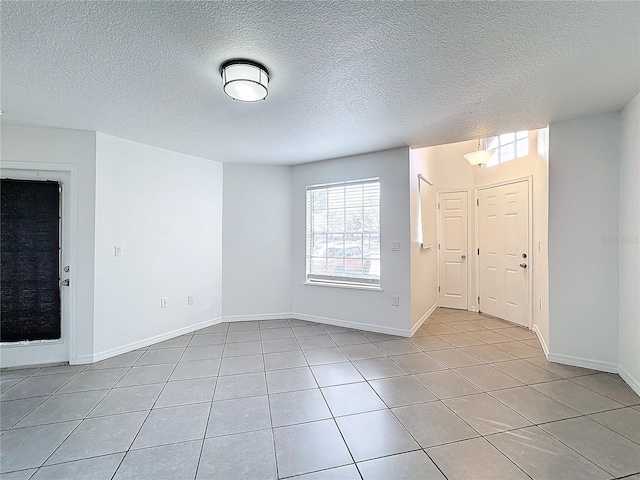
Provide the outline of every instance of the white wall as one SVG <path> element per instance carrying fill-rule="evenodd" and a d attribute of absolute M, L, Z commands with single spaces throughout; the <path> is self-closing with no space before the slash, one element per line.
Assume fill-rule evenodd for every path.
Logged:
<path fill-rule="evenodd" d="M 410 187 L 410 283 L 411 292 L 410 319 L 412 333 L 419 327 L 437 307 L 438 297 L 438 281 L 437 246 L 426 249 L 422 249 L 422 241 L 426 245 L 436 243 L 437 233 L 437 195 L 435 186 L 430 186 L 425 182 L 417 178 L 420 174 L 431 181 L 434 176 L 433 170 L 434 166 L 429 160 L 432 149 L 421 148 L 410 150 L 410 173 L 409 177 Z M 429 223 L 424 226 L 426 232 L 434 232 L 429 238 L 422 238 L 423 224 L 422 219 Z M 426 213 L 421 211 L 421 206 L 431 210 Z"/>
<path fill-rule="evenodd" d="M 640 93 L 621 111 L 621 133 L 619 211 L 619 298 L 620 304 L 619 337 L 619 373 L 640 396 L 640 248 L 639 244 L 640 232 L 640 111 Z"/>
<path fill-rule="evenodd" d="M 75 265 L 71 265 L 70 280 L 73 291 L 71 307 L 75 314 L 76 356 L 90 358 L 93 354 L 94 264 L 94 252 L 95 226 L 94 219 L 95 197 L 95 164 L 96 136 L 95 132 L 48 128 L 34 128 L 7 126 L 3 125 L 1 152 L 3 166 L 8 162 L 27 165 L 36 163 L 45 164 L 70 164 L 75 166 L 77 173 L 75 189 L 76 199 L 74 221 L 76 230 L 75 237 Z M 41 363 L 51 360 L 33 357 L 26 360 L 30 363 Z"/>
<path fill-rule="evenodd" d="M 96 174 L 95 304 L 95 359 L 104 358 L 205 326 L 221 317 L 222 283 L 222 164 L 215 162 L 97 133 Z M 123 246 L 123 256 L 114 256 L 115 245 Z M 168 297 L 168 307 L 163 309 L 160 305 L 161 297 Z M 194 295 L 194 305 L 187 305 L 187 295 Z"/>
<path fill-rule="evenodd" d="M 291 166 L 268 166 L 233 164 L 224 164 L 223 234 L 223 314 L 226 320 L 249 318 L 279 318 L 290 313 L 292 308 L 291 285 L 292 261 Z"/>
<path fill-rule="evenodd" d="M 618 285 L 618 247 L 615 241 L 618 235 L 619 157 L 620 144 L 619 131 L 619 113 L 611 113 L 550 124 L 549 217 L 549 318 L 549 360 L 616 372 L 618 359 L 618 316 L 619 312 Z"/>
<path fill-rule="evenodd" d="M 409 148 L 398 149 L 294 166 L 292 193 L 293 234 L 292 289 L 294 314 L 304 319 L 346 324 L 371 330 L 404 335 L 409 335 L 410 327 L 410 236 Z M 379 176 L 381 184 L 381 286 L 384 291 L 373 291 L 305 285 L 305 217 L 306 187 L 310 185 L 361 179 Z M 391 241 L 401 241 L 400 252 L 390 252 Z M 391 295 L 400 295 L 400 306 L 394 308 L 391 304 Z"/>

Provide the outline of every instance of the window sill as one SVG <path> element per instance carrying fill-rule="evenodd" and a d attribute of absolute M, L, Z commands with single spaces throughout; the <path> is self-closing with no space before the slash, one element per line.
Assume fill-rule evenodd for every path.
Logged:
<path fill-rule="evenodd" d="M 312 282 L 306 281 L 303 285 L 312 286 L 329 287 L 333 288 L 352 289 L 360 290 L 377 291 L 383 291 L 382 287 L 378 285 L 364 285 L 348 284 L 344 284 L 325 282 L 320 282 L 316 281 Z"/>

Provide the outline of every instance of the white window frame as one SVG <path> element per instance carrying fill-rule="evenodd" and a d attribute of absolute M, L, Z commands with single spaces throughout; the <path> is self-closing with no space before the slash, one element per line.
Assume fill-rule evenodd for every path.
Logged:
<path fill-rule="evenodd" d="M 306 219 L 305 252 L 305 284 L 349 288 L 380 290 L 380 257 L 371 256 L 371 245 L 377 245 L 379 249 L 380 229 L 380 179 L 376 177 L 357 180 L 307 186 L 305 215 Z M 378 189 L 378 205 L 365 205 L 364 188 L 362 201 L 358 207 L 348 207 L 346 199 L 343 205 L 345 224 L 347 218 L 347 210 L 360 207 L 363 211 L 362 216 L 363 226 L 361 230 L 346 231 L 346 223 L 343 229 L 334 232 L 329 230 L 328 225 L 326 230 L 319 233 L 313 230 L 315 212 L 325 210 L 325 208 L 314 208 L 312 201 L 312 193 L 321 190 L 328 190 L 343 187 L 376 185 Z M 343 262 L 342 274 L 336 272 L 323 274 L 312 272 L 314 263 L 324 258 L 328 266 L 331 258 L 340 259 L 344 262 L 347 257 L 346 252 L 349 248 L 349 243 L 357 244 L 362 253 L 362 275 L 349 275 L 344 270 L 345 266 Z M 330 257 L 326 251 L 330 246 L 330 236 L 343 236 L 342 243 L 342 257 Z M 365 208 L 373 208 L 377 208 L 377 230 L 365 230 Z M 317 235 L 326 235 L 324 243 L 325 252 L 324 256 L 316 256 L 312 254 L 318 246 L 314 244 Z M 360 236 L 360 243 L 347 241 L 344 237 L 349 235 Z M 377 276 L 368 274 L 372 266 L 376 261 L 377 263 L 373 270 L 378 272 Z M 371 239 L 377 236 L 378 244 L 372 243 Z M 326 212 L 330 210 L 327 203 Z M 369 239 L 365 243 L 365 238 Z"/>
<path fill-rule="evenodd" d="M 528 155 L 529 149 L 529 131 L 519 131 L 517 132 L 510 132 L 492 137 L 485 138 L 483 149 L 490 149 L 495 151 L 488 163 L 483 166 L 486 168 L 490 168 Z M 505 159 L 503 158 L 504 154 L 504 148 L 513 144 L 513 158 Z M 526 143 L 527 147 L 526 153 L 519 155 L 517 150 L 519 141 Z M 512 140 L 507 141 L 503 141 L 502 135 L 513 135 Z M 490 143 L 492 139 L 497 139 L 498 143 L 498 146 L 491 148 Z"/>

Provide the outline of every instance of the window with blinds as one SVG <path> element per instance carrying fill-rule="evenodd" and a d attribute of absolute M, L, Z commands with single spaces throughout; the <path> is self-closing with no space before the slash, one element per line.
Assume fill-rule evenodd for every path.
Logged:
<path fill-rule="evenodd" d="M 378 178 L 348 182 L 311 186 L 307 187 L 306 232 L 306 277 L 308 283 L 316 283 L 357 286 L 380 286 L 380 183 Z"/>

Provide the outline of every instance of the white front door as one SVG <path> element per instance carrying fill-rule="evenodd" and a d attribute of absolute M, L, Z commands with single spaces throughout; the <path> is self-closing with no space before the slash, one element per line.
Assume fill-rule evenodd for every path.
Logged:
<path fill-rule="evenodd" d="M 527 180 L 479 190 L 478 224 L 480 311 L 488 314 L 526 327 L 530 327 L 529 316 L 529 282 L 531 262 L 529 256 L 529 186 Z"/>
<path fill-rule="evenodd" d="M 468 262 L 467 258 L 468 226 L 468 192 L 456 192 L 452 193 L 438 193 L 439 217 L 439 306 L 466 310 L 468 306 L 467 301 L 467 283 L 468 272 L 467 268 Z"/>

